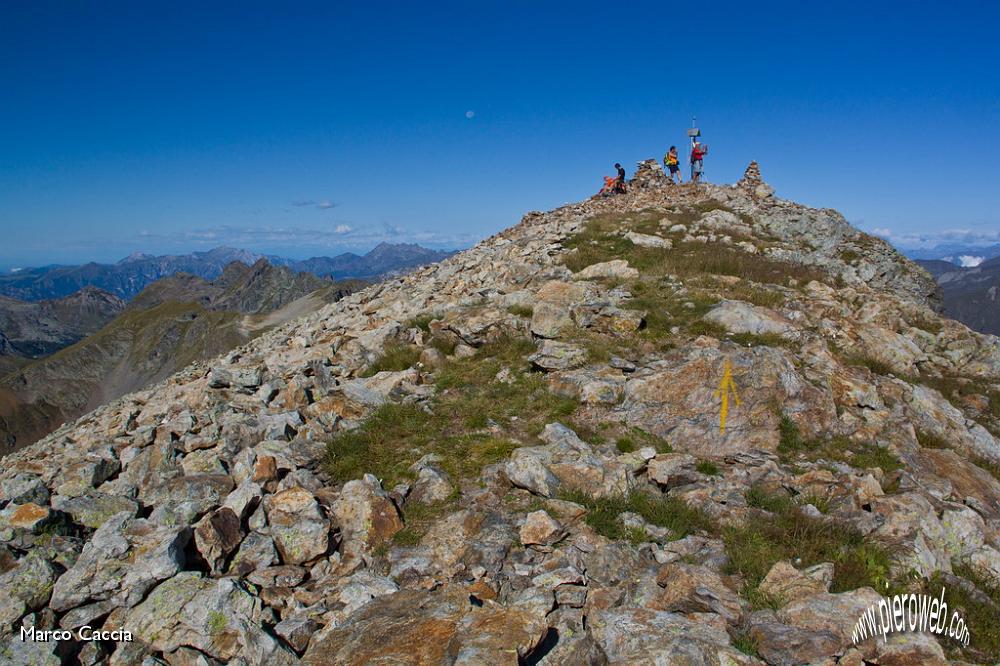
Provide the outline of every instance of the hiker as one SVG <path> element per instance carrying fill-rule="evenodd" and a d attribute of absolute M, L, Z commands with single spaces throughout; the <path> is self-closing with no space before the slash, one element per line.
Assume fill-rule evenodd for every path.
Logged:
<path fill-rule="evenodd" d="M 611 196 L 615 191 L 617 186 L 618 178 L 616 177 L 604 176 L 604 185 L 598 193 L 598 196 Z"/>
<path fill-rule="evenodd" d="M 625 182 L 626 180 L 626 174 L 625 170 L 620 163 L 615 163 L 615 167 L 618 175 L 615 187 L 615 193 L 626 193 L 626 188 Z"/>
<path fill-rule="evenodd" d="M 707 147 L 700 143 L 696 137 L 692 137 L 692 149 L 690 157 L 691 165 L 691 183 L 697 183 L 703 174 L 703 159 L 707 152 Z"/>
<path fill-rule="evenodd" d="M 663 161 L 664 166 L 668 171 L 668 176 L 671 182 L 674 183 L 674 175 L 676 175 L 678 184 L 682 183 L 682 177 L 679 168 L 679 160 L 676 147 L 672 145 L 664 156 Z"/>

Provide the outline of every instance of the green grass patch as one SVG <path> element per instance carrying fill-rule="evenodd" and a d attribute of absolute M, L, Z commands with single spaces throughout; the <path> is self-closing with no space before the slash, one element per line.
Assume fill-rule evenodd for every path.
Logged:
<path fill-rule="evenodd" d="M 433 504 L 426 504 L 419 502 L 409 502 L 405 504 L 403 512 L 405 527 L 394 535 L 392 541 L 397 546 L 409 547 L 416 546 L 434 523 L 445 514 L 455 508 L 458 494 L 457 488 L 452 497 L 444 501 Z"/>
<path fill-rule="evenodd" d="M 816 494 L 809 494 L 798 497 L 798 502 L 800 506 L 810 505 L 814 506 L 821 514 L 828 514 L 830 509 L 830 503 L 828 497 Z"/>
<path fill-rule="evenodd" d="M 689 334 L 693 336 L 700 336 L 702 335 L 719 339 L 727 337 L 728 333 L 724 327 L 714 322 L 700 319 L 691 323 L 686 329 Z"/>
<path fill-rule="evenodd" d="M 383 353 L 362 373 L 361 377 L 370 377 L 382 371 L 399 371 L 406 370 L 412 367 L 419 361 L 420 350 L 417 346 L 398 343 L 389 343 L 385 345 Z"/>
<path fill-rule="evenodd" d="M 848 448 L 836 449 L 829 454 L 836 459 L 837 452 L 842 452 L 840 460 L 860 469 L 873 468 L 879 468 L 886 474 L 890 474 L 895 471 L 903 468 L 902 462 L 891 450 L 873 443 L 854 445 L 853 457 L 846 454 L 852 450 Z M 845 446 L 850 447 L 850 442 Z"/>
<path fill-rule="evenodd" d="M 579 491 L 569 491 L 560 495 L 560 499 L 576 502 L 586 508 L 585 522 L 599 534 L 610 539 L 637 542 L 647 541 L 648 537 L 641 530 L 627 529 L 617 518 L 623 512 L 637 513 L 647 522 L 670 530 L 674 538 L 679 539 L 699 531 L 715 531 L 714 521 L 699 509 L 690 506 L 681 499 L 642 491 L 634 491 L 626 495 L 595 497 Z"/>
<path fill-rule="evenodd" d="M 965 620 L 970 632 L 970 644 L 968 648 L 962 649 L 952 641 L 945 640 L 941 642 L 945 649 L 976 663 L 1000 663 L 1000 611 L 1000 582 L 967 565 L 954 565 L 954 573 L 973 584 L 977 590 L 968 589 L 948 583 L 938 573 L 925 585 L 925 593 L 938 597 L 943 586 L 945 590 L 945 600 L 948 604 L 949 614 L 956 611 Z"/>
<path fill-rule="evenodd" d="M 617 449 L 622 453 L 631 453 L 637 451 L 639 448 L 635 441 L 627 437 L 621 437 L 616 442 Z"/>
<path fill-rule="evenodd" d="M 742 280 L 734 285 L 722 284 L 717 285 L 717 289 L 725 299 L 745 301 L 758 306 L 772 308 L 783 306 L 787 298 L 781 291 L 765 288 Z"/>
<path fill-rule="evenodd" d="M 921 447 L 931 449 L 945 449 L 950 448 L 946 440 L 939 436 L 924 430 L 918 429 L 916 431 L 916 438 Z"/>
<path fill-rule="evenodd" d="M 659 454 L 672 452 L 672 448 L 667 441 L 655 435 L 636 427 L 631 427 L 623 434 L 618 437 L 616 441 L 617 448 L 623 453 L 635 452 L 644 447 L 652 447 Z"/>
<path fill-rule="evenodd" d="M 416 328 L 429 333 L 430 331 L 430 322 L 437 318 L 431 314 L 421 314 L 411 319 L 404 324 L 404 328 L 408 329 L 412 328 Z"/>
<path fill-rule="evenodd" d="M 976 456 L 978 457 L 972 457 L 970 461 L 974 464 L 990 474 L 1000 482 L 1000 465 L 985 458 Z"/>
<path fill-rule="evenodd" d="M 887 375 L 894 374 L 893 369 L 887 364 L 879 360 L 869 356 L 856 354 L 848 357 L 845 361 L 847 365 L 852 366 L 865 367 L 874 374 L 881 375 Z"/>
<path fill-rule="evenodd" d="M 388 403 L 377 408 L 354 430 L 338 433 L 327 445 L 326 469 L 333 478 L 342 482 L 371 473 L 383 479 L 390 486 L 411 476 L 408 467 L 426 453 L 438 454 L 443 468 L 456 480 L 477 476 L 483 466 L 504 460 L 521 442 L 534 440 L 548 422 L 567 420 L 577 407 L 576 401 L 554 395 L 548 389 L 543 376 L 529 372 L 526 357 L 536 348 L 528 338 L 504 338 L 484 345 L 473 358 L 450 360 L 435 376 L 436 393 L 427 408 L 412 404 Z M 510 385 L 496 381 L 495 376 L 504 366 L 513 370 L 514 380 Z"/>
<path fill-rule="evenodd" d="M 507 308 L 508 312 L 516 316 L 524 317 L 530 319 L 533 315 L 533 307 L 524 305 L 512 305 Z"/>
<path fill-rule="evenodd" d="M 787 512 L 793 508 L 794 504 L 791 499 L 787 494 L 771 492 L 759 485 L 754 484 L 746 491 L 745 496 L 748 506 L 775 513 Z"/>
<path fill-rule="evenodd" d="M 803 438 L 797 425 L 788 416 L 782 415 L 779 424 L 779 441 L 778 452 L 783 455 L 790 455 L 807 449 L 807 443 Z"/>
<path fill-rule="evenodd" d="M 630 308 L 646 311 L 646 327 L 638 333 L 640 339 L 654 342 L 672 339 L 674 335 L 670 330 L 674 327 L 690 332 L 691 326 L 708 323 L 701 319 L 718 301 L 718 297 L 699 291 L 691 291 L 682 296 L 677 295 L 668 285 L 651 280 L 648 287 L 640 294 L 633 293 L 633 298 L 629 303 Z"/>
<path fill-rule="evenodd" d="M 706 460 L 700 460 L 696 466 L 696 470 L 701 473 L 710 476 L 718 476 L 720 472 L 719 468 L 714 462 Z"/>
<path fill-rule="evenodd" d="M 830 590 L 837 593 L 868 585 L 884 593 L 891 584 L 890 575 L 892 552 L 888 547 L 865 537 L 849 524 L 835 520 L 814 518 L 807 515 L 787 496 L 769 494 L 758 488 L 756 492 L 752 489 L 747 494 L 748 503 L 772 512 L 747 521 L 743 526 L 730 526 L 723 529 L 723 538 L 729 560 L 727 567 L 728 573 L 739 574 L 744 580 L 743 594 L 751 599 L 761 594 L 757 588 L 772 566 L 780 560 L 792 561 L 799 567 L 806 567 L 825 562 L 834 562 L 834 579 Z"/>
<path fill-rule="evenodd" d="M 728 338 L 734 342 L 743 346 L 752 347 L 762 346 L 771 347 L 781 347 L 789 345 L 789 341 L 777 334 L 771 333 L 756 334 L 748 333 L 729 334 Z"/>
<path fill-rule="evenodd" d="M 226 617 L 223 613 L 216 611 L 210 611 L 208 615 L 206 627 L 211 635 L 218 635 L 225 631 L 227 627 L 227 621 Z"/>
<path fill-rule="evenodd" d="M 802 436 L 796 424 L 788 416 L 783 416 L 779 424 L 779 441 L 778 452 L 783 461 L 787 463 L 799 458 L 813 460 L 824 459 L 846 463 L 857 469 L 880 468 L 886 475 L 903 468 L 902 462 L 891 450 L 871 442 L 853 442 L 849 438 L 841 436 L 807 439 Z"/>
<path fill-rule="evenodd" d="M 759 658 L 759 646 L 758 642 L 750 633 L 748 629 L 739 629 L 731 631 L 730 637 L 733 647 L 744 654 L 754 658 Z"/>
<path fill-rule="evenodd" d="M 439 334 L 431 337 L 428 343 L 429 346 L 439 351 L 446 356 L 449 356 L 453 354 L 458 342 L 456 338 Z"/>
<path fill-rule="evenodd" d="M 861 258 L 861 254 L 856 251 L 852 249 L 846 249 L 841 251 L 839 255 L 840 259 L 845 263 L 851 264 L 853 262 Z"/>

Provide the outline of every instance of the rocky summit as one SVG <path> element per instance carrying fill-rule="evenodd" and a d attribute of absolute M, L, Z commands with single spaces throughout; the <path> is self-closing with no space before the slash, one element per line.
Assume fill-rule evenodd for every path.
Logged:
<path fill-rule="evenodd" d="M 273 330 L 211 363 L 197 362 L 158 385 L 107 404 L 5 459 L 0 476 L 0 662 L 12 664 L 267 664 L 822 665 L 992 663 L 1000 659 L 1000 441 L 1000 342 L 939 315 L 937 289 L 929 275 L 881 241 L 853 229 L 839 213 L 778 199 L 753 163 L 736 185 L 670 186 L 655 164 L 643 162 L 627 193 L 527 214 L 519 224 L 443 261 L 366 289 Z M 962 614 L 972 635 L 968 644 L 924 631 L 853 641 L 852 630 L 864 611 L 883 596 L 906 592 L 940 594 Z"/>

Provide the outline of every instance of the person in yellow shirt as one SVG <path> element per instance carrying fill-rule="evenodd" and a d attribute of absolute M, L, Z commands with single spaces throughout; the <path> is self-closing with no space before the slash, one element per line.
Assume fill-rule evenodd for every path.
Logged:
<path fill-rule="evenodd" d="M 675 174 L 676 175 L 678 184 L 682 183 L 682 178 L 679 167 L 679 161 L 676 146 L 671 146 L 669 150 L 665 155 L 663 160 L 664 166 L 668 171 L 668 176 L 673 183 Z"/>

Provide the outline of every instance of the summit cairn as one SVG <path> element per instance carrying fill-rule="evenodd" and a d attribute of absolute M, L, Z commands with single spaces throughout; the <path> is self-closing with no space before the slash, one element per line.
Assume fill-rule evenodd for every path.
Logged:
<path fill-rule="evenodd" d="M 659 163 L 654 159 L 646 159 L 638 162 L 635 174 L 629 185 L 634 188 L 647 189 L 660 188 L 672 183 L 667 177 Z"/>
<path fill-rule="evenodd" d="M 763 181 L 758 163 L 755 160 L 750 162 L 746 169 L 742 178 L 737 182 L 736 186 L 747 193 L 755 200 L 763 200 L 773 197 L 774 191 L 772 187 Z"/>

